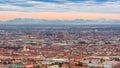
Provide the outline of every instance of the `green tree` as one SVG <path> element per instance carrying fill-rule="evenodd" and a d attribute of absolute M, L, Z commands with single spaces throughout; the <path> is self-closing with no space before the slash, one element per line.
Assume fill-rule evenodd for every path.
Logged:
<path fill-rule="evenodd" d="M 76 65 L 79 66 L 83 66 L 83 64 L 84 63 L 80 62 Z"/>

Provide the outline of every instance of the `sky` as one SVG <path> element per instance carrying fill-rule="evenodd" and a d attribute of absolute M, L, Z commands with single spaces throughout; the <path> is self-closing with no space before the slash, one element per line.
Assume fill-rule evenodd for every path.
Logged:
<path fill-rule="evenodd" d="M 103 19 L 108 19 L 112 20 L 110 19 L 120 20 L 120 0 L 0 0 L 0 20 L 9 20 L 17 18 L 27 18 L 40 19 L 57 20 L 55 19 L 65 20 L 84 19 L 98 19 L 105 18 Z"/>

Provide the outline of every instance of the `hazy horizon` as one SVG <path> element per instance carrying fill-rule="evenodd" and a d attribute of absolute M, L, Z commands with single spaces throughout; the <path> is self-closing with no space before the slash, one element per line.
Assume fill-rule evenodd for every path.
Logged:
<path fill-rule="evenodd" d="M 89 19 L 81 19 L 67 20 L 62 20 L 58 19 L 54 20 L 40 19 L 26 18 L 16 18 L 16 19 L 1 21 L 0 20 L 0 24 L 18 24 L 16 25 L 25 24 L 32 24 L 30 25 L 34 24 L 45 25 L 114 25 L 112 24 L 116 25 L 120 25 L 120 20 L 108 20 L 103 18 L 101 19 L 87 20 Z"/>

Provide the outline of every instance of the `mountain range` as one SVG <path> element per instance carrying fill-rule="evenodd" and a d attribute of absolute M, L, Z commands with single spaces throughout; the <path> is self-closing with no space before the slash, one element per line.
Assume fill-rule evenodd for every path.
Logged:
<path fill-rule="evenodd" d="M 11 25 L 120 25 L 120 20 L 109 20 L 103 19 L 89 20 L 80 19 L 70 20 L 52 20 L 38 19 L 22 18 L 15 18 L 17 19 L 2 21 L 0 21 L 0 24 Z"/>

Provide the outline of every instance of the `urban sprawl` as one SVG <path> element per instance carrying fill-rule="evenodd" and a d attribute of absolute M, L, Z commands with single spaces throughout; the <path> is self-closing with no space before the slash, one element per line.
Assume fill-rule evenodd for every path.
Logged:
<path fill-rule="evenodd" d="M 99 25 L 101 26 L 93 25 L 86 25 L 80 26 L 76 25 L 72 26 L 59 26 L 55 25 L 51 26 L 27 25 L 0 25 L 0 68 L 120 68 L 120 27 L 116 25 L 111 25 L 113 26 L 107 25 Z"/>

